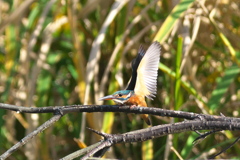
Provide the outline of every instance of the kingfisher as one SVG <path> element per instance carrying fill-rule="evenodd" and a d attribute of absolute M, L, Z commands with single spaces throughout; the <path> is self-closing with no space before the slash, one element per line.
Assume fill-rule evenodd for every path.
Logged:
<path fill-rule="evenodd" d="M 147 107 L 147 102 L 146 104 L 145 97 L 146 97 L 152 100 L 156 96 L 157 88 L 157 87 L 158 65 L 160 60 L 160 56 L 161 48 L 159 42 L 155 41 L 150 46 L 146 52 L 142 46 L 139 47 L 138 53 L 135 59 L 133 60 L 131 65 L 132 69 L 132 75 L 129 83 L 125 90 L 121 90 L 116 92 L 111 95 L 106 96 L 99 99 L 100 100 L 112 100 L 117 103 L 120 104 L 131 105 L 131 107 L 138 106 Z M 149 125 L 151 125 L 151 122 L 149 117 L 148 114 L 141 114 L 141 118 Z"/>

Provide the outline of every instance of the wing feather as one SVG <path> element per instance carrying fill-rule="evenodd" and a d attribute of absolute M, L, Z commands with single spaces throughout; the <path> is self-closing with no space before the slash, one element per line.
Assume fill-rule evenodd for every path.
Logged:
<path fill-rule="evenodd" d="M 148 49 L 143 57 L 140 62 L 137 71 L 137 75 L 136 84 L 134 90 L 136 94 L 144 95 L 145 96 L 150 99 L 151 99 L 156 96 L 157 86 L 158 66 L 160 59 L 160 52 L 161 48 L 159 42 L 154 41 Z"/>
<path fill-rule="evenodd" d="M 145 51 L 141 45 L 139 48 L 137 57 L 132 61 L 132 76 L 129 83 L 128 84 L 127 88 L 125 89 L 128 90 L 134 90 L 136 82 L 137 74 L 137 69 L 139 65 L 139 64 L 141 61 L 145 53 Z"/>

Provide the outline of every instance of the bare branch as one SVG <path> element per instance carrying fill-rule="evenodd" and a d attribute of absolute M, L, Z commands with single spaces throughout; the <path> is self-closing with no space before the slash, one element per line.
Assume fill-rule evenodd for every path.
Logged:
<path fill-rule="evenodd" d="M 86 153 L 90 150 L 91 150 L 96 147 L 103 142 L 99 142 L 97 143 L 92 145 L 87 147 L 88 148 L 84 148 L 75 152 L 72 153 L 60 159 L 61 160 L 71 160 L 80 156 Z"/>
<path fill-rule="evenodd" d="M 49 127 L 60 119 L 63 115 L 59 113 L 60 114 L 55 115 L 50 119 L 44 123 L 35 130 L 26 136 L 13 146 L 0 156 L 0 160 L 5 159 L 8 157 L 14 152 L 29 141 L 30 140 L 35 137 L 35 136 L 41 132 L 42 132 L 47 128 Z"/>
<path fill-rule="evenodd" d="M 0 103 L 0 109 L 3 109 L 15 111 L 19 113 L 55 113 L 59 111 L 60 109 L 63 114 L 77 112 L 90 112 L 88 113 L 97 112 L 121 112 L 128 113 L 143 114 L 147 114 L 165 117 L 170 117 L 181 118 L 190 120 L 194 120 L 198 119 L 204 121 L 223 121 L 240 122 L 240 118 L 237 118 L 220 116 L 201 114 L 194 113 L 190 112 L 179 111 L 169 110 L 159 108 L 149 107 L 133 107 L 126 105 L 74 105 L 60 106 L 38 107 L 25 107 L 7 104 Z"/>
<path fill-rule="evenodd" d="M 164 136 L 172 134 L 190 131 L 207 130 L 211 130 L 204 134 L 200 134 L 200 137 L 196 140 L 205 138 L 208 135 L 215 132 L 223 130 L 240 130 L 240 118 L 236 118 L 230 117 L 209 115 L 192 113 L 188 112 L 180 111 L 169 110 L 157 108 L 143 107 L 137 107 L 113 105 L 75 105 L 61 106 L 39 107 L 26 107 L 18 106 L 7 104 L 0 103 L 0 109 L 3 109 L 15 111 L 19 113 L 54 113 L 55 115 L 50 119 L 39 127 L 34 131 L 22 139 L 22 140 L 12 147 L 1 156 L 0 155 L 0 159 L 5 159 L 20 147 L 25 144 L 31 139 L 44 130 L 53 124 L 57 121 L 64 115 L 68 113 L 79 112 L 120 112 L 142 114 L 147 114 L 159 116 L 172 117 L 182 118 L 186 120 L 181 122 L 169 124 L 163 124 L 147 128 L 126 133 L 122 134 L 109 134 L 98 131 L 91 129 L 95 133 L 104 137 L 104 140 L 93 146 L 80 151 L 74 152 L 75 153 L 68 156 L 62 159 L 67 159 L 71 157 L 75 157 L 87 154 L 81 158 L 86 159 L 92 156 L 101 156 L 105 153 L 108 148 L 117 143 L 124 143 L 139 142 Z"/>
<path fill-rule="evenodd" d="M 83 157 L 82 156 L 82 160 L 84 160 L 92 156 L 97 152 L 100 150 L 104 149 L 105 147 L 109 147 L 115 144 L 120 143 L 126 143 L 139 142 L 164 136 L 171 134 L 179 133 L 183 132 L 199 130 L 240 130 L 240 123 L 227 121 L 208 121 L 194 120 L 192 121 L 186 121 L 170 124 L 165 124 L 139 130 L 126 133 L 122 134 L 108 134 L 96 131 L 93 131 L 96 133 L 102 136 L 104 135 L 105 140 Z"/>

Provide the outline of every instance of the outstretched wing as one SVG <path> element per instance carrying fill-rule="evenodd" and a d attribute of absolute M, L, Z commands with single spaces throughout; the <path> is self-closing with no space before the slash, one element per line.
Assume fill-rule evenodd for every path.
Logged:
<path fill-rule="evenodd" d="M 127 87 L 126 90 L 134 90 L 136 82 L 137 74 L 137 69 L 139 65 L 139 64 L 143 57 L 145 53 L 145 51 L 141 45 L 139 48 L 137 57 L 133 60 L 131 66 L 132 64 L 132 76 L 130 82 Z"/>
<path fill-rule="evenodd" d="M 143 95 L 150 99 L 151 99 L 156 96 L 157 86 L 158 66 L 160 59 L 160 52 L 161 48 L 159 42 L 155 41 L 156 42 L 153 42 L 146 52 L 139 64 L 137 69 L 137 73 L 136 84 L 134 90 L 135 93 L 141 95 Z"/>

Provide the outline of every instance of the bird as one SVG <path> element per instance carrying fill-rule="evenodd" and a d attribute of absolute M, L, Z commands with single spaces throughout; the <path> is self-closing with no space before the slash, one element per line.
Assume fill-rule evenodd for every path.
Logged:
<path fill-rule="evenodd" d="M 145 100 L 145 97 L 152 100 L 156 96 L 157 90 L 157 86 L 158 66 L 160 61 L 161 47 L 159 42 L 155 41 L 149 47 L 146 52 L 144 49 L 141 44 L 138 50 L 138 53 L 135 59 L 133 60 L 131 65 L 132 69 L 132 75 L 130 80 L 125 90 L 116 91 L 116 92 L 111 95 L 105 96 L 99 99 L 100 100 L 113 100 L 115 103 L 125 105 L 131 105 L 131 107 L 138 106 L 147 107 L 147 104 Z M 149 125 L 151 125 L 151 121 L 148 114 L 140 114 L 141 118 Z"/>

